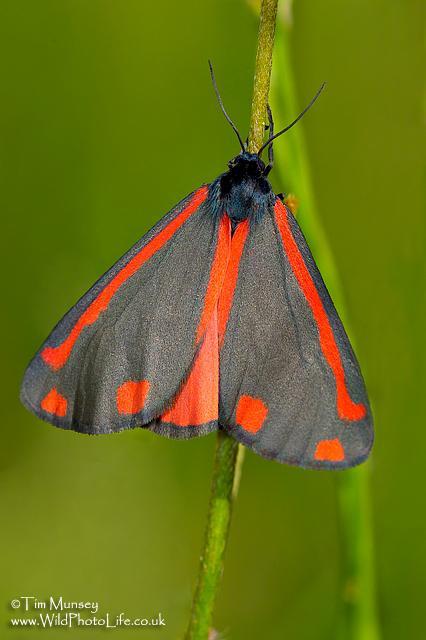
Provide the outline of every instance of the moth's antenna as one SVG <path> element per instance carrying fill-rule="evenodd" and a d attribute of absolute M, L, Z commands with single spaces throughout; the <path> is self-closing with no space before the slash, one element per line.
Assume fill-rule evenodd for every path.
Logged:
<path fill-rule="evenodd" d="M 264 149 L 270 145 L 274 140 L 286 132 L 294 126 L 304 115 L 313 105 L 325 87 L 326 83 L 324 82 L 319 89 L 315 95 L 309 103 L 305 108 L 297 117 L 293 122 L 286 127 L 270 137 L 261 147 L 258 152 L 259 157 Z"/>
<path fill-rule="evenodd" d="M 245 152 L 245 146 L 239 133 L 235 125 L 227 113 L 223 104 L 217 85 L 212 65 L 211 61 L 209 59 L 208 63 L 209 63 L 210 72 L 213 85 L 220 107 L 226 119 L 234 131 L 238 138 L 242 151 Z"/>

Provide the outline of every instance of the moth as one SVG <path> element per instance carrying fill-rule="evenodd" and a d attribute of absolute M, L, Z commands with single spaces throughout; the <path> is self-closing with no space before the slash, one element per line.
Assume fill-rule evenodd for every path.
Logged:
<path fill-rule="evenodd" d="M 222 111 L 238 137 L 242 151 L 228 163 L 228 169 L 212 182 L 197 189 L 173 208 L 78 301 L 53 330 L 27 368 L 21 390 L 22 403 L 38 417 L 57 426 L 88 434 L 106 434 L 140 426 L 170 438 L 191 438 L 222 429 L 262 457 L 313 469 L 339 469 L 357 465 L 367 458 L 373 443 L 372 415 L 360 367 L 326 287 L 294 215 L 271 187 L 268 176 L 273 164 L 273 141 L 297 122 L 318 97 L 322 87 L 308 106 L 289 126 L 274 135 L 272 115 L 269 109 L 269 137 L 257 153 L 250 153 L 224 107 L 211 69 L 213 83 Z M 268 164 L 260 158 L 268 148 Z"/>

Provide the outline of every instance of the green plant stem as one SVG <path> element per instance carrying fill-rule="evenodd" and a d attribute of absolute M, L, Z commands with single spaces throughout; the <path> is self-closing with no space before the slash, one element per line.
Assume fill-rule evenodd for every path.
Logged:
<path fill-rule="evenodd" d="M 376 607 L 373 539 L 369 482 L 369 463 L 360 467 L 336 474 L 342 547 L 342 588 L 343 612 L 339 633 L 344 640 L 379 640 L 380 636 Z M 286 188 L 295 193 L 300 202 L 298 218 L 340 314 L 348 329 L 348 322 L 338 272 L 324 234 L 316 207 L 310 174 L 308 158 L 302 127 L 298 126 L 275 147 L 277 167 L 284 177 Z M 276 73 L 272 82 L 271 100 L 275 119 L 284 126 L 298 111 L 295 86 L 289 54 L 288 40 L 290 26 L 287 19 L 292 4 L 288 1 L 281 6 L 283 12 L 278 21 L 276 46 L 274 53 L 274 69 Z"/>
<path fill-rule="evenodd" d="M 341 587 L 342 591 L 343 609 L 339 628 L 340 638 L 346 640 L 380 640 L 380 633 L 376 608 L 376 599 L 375 576 L 371 505 L 369 475 L 369 468 L 368 463 L 364 466 L 344 472 L 337 478 L 342 544 L 343 567 Z"/>
<path fill-rule="evenodd" d="M 186 636 L 187 640 L 207 640 L 211 623 L 215 598 L 222 571 L 223 560 L 231 516 L 233 490 L 238 444 L 223 431 L 219 431 L 217 441 L 212 481 L 211 495 L 209 509 L 204 548 L 200 562 L 198 582 L 194 598 L 189 627 Z"/>
<path fill-rule="evenodd" d="M 269 94 L 272 65 L 274 40 L 277 11 L 278 0 L 262 0 L 260 18 L 255 68 L 253 92 L 251 111 L 251 116 L 248 141 L 248 151 L 252 153 L 256 153 L 262 144 L 264 138 L 266 115 L 266 108 Z"/>
<path fill-rule="evenodd" d="M 231 517 L 232 505 L 238 490 L 244 451 L 243 447 L 223 431 L 219 431 L 215 455 L 209 510 L 206 529 L 204 546 L 200 562 L 198 578 L 189 624 L 185 638 L 189 640 L 207 640 L 211 624 L 215 599 L 223 568 L 223 563 Z M 248 148 L 255 151 L 261 146 L 265 131 L 264 127 L 270 82 L 275 26 L 278 0 L 262 0 L 258 38 Z"/>

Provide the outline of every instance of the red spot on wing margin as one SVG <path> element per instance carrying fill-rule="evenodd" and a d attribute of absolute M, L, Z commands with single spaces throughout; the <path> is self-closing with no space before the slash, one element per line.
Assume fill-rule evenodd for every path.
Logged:
<path fill-rule="evenodd" d="M 343 447 L 339 439 L 336 438 L 331 440 L 322 440 L 318 442 L 314 455 L 314 459 L 320 461 L 339 462 L 345 460 L 345 455 Z"/>
<path fill-rule="evenodd" d="M 64 417 L 67 412 L 67 407 L 68 403 L 66 398 L 58 392 L 56 388 L 52 388 L 46 396 L 42 400 L 40 404 L 41 408 L 46 412 L 50 414 L 55 415 L 59 417 Z"/>
<path fill-rule="evenodd" d="M 345 420 L 358 421 L 366 416 L 366 408 L 363 404 L 354 402 L 350 396 L 346 384 L 344 371 L 340 354 L 323 304 L 314 282 L 309 272 L 291 231 L 285 206 L 277 199 L 275 206 L 275 217 L 285 251 L 295 276 L 304 295 L 310 307 L 318 329 L 321 349 L 333 373 L 336 385 L 337 405 L 337 412 L 340 419 Z"/>
<path fill-rule="evenodd" d="M 246 395 L 242 395 L 239 399 L 236 410 L 236 423 L 250 433 L 257 433 L 263 425 L 268 413 L 268 409 L 261 399 Z"/>
<path fill-rule="evenodd" d="M 117 389 L 116 400 L 117 409 L 120 414 L 127 415 L 137 414 L 143 409 L 150 386 L 148 380 L 142 380 L 140 381 L 126 381 Z"/>
<path fill-rule="evenodd" d="M 183 211 L 179 214 L 132 258 L 114 277 L 104 288 L 81 315 L 63 342 L 55 347 L 47 347 L 40 353 L 43 359 L 53 370 L 58 370 L 66 363 L 79 336 L 84 328 L 94 323 L 102 312 L 106 310 L 111 300 L 120 287 L 147 261 L 167 242 L 182 225 L 198 208 L 206 200 L 208 193 L 208 187 L 203 185 L 194 195 Z"/>

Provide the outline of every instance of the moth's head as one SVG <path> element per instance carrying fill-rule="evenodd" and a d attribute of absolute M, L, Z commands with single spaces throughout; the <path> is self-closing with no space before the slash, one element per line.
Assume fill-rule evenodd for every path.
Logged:
<path fill-rule="evenodd" d="M 254 154 L 244 151 L 228 162 L 228 167 L 231 173 L 236 177 L 244 177 L 254 179 L 261 178 L 264 174 L 266 168 L 264 163 L 261 159 L 258 154 Z"/>

